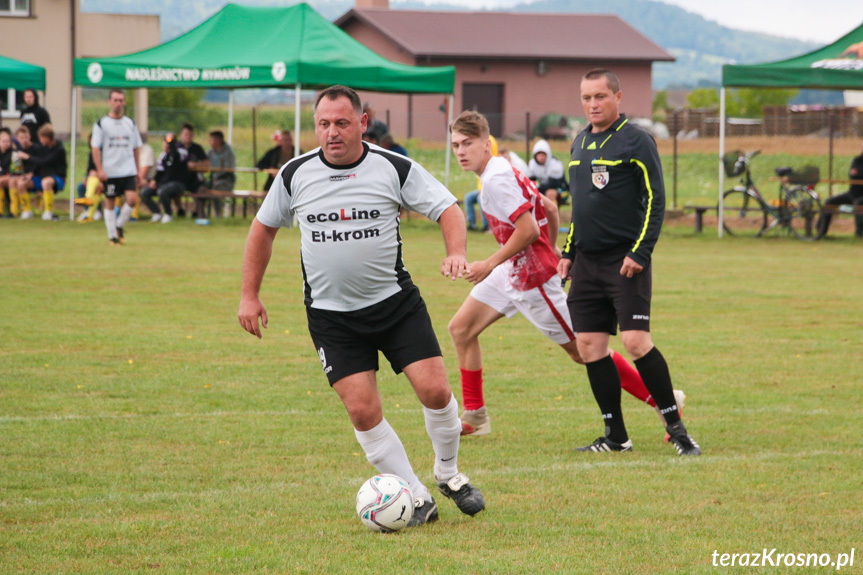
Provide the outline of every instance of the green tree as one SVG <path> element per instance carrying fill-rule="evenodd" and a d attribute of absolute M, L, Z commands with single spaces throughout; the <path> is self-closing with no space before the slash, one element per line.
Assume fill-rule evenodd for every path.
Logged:
<path fill-rule="evenodd" d="M 719 98 L 718 91 L 714 88 L 699 88 L 690 92 L 687 97 L 686 108 L 719 108 Z"/>
<path fill-rule="evenodd" d="M 665 122 L 666 112 L 668 106 L 668 94 L 667 90 L 662 90 L 657 92 L 654 98 L 652 106 L 653 118 L 654 122 Z"/>
<path fill-rule="evenodd" d="M 735 116 L 751 118 L 763 118 L 763 107 L 787 107 L 789 103 L 798 93 L 798 89 L 766 89 L 743 88 L 732 90 L 732 97 L 736 104 Z"/>
<path fill-rule="evenodd" d="M 149 128 L 150 132 L 178 132 L 183 123 L 191 123 L 198 134 L 205 134 L 210 127 L 221 123 L 219 114 L 200 103 L 206 90 L 189 88 L 154 88 L 148 90 Z M 129 90 L 127 94 L 130 111 L 134 106 L 134 90 Z"/>
<path fill-rule="evenodd" d="M 763 118 L 763 107 L 773 106 L 784 107 L 799 93 L 797 89 L 753 88 L 728 89 L 726 99 L 726 116 L 753 118 Z M 691 92 L 687 97 L 687 108 L 699 108 L 718 109 L 720 103 L 719 90 L 714 88 L 699 88 Z"/>

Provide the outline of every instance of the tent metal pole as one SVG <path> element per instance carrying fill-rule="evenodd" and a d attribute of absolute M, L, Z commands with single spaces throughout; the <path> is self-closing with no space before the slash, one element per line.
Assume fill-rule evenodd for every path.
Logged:
<path fill-rule="evenodd" d="M 451 145 L 451 135 L 449 129 L 453 119 L 454 94 L 449 94 L 448 97 L 447 115 L 446 136 L 445 159 L 445 173 L 444 184 L 448 189 L 448 184 L 450 169 L 450 162 L 451 155 L 450 151 Z"/>
<path fill-rule="evenodd" d="M 298 82 L 295 87 L 295 115 L 294 138 L 294 156 L 296 157 L 300 155 L 300 143 L 301 137 L 300 128 L 301 124 L 300 119 L 301 86 Z"/>
<path fill-rule="evenodd" d="M 68 181 L 68 188 L 70 196 L 69 203 L 70 222 L 74 223 L 75 219 L 76 173 L 76 147 L 77 135 L 76 131 L 77 125 L 77 95 L 76 86 L 72 86 L 71 108 L 70 145 L 71 145 L 70 166 L 70 177 Z"/>
<path fill-rule="evenodd" d="M 233 145 L 233 141 L 232 138 L 233 134 L 234 114 L 234 89 L 229 89 L 229 99 L 228 122 L 228 128 L 227 141 L 229 145 Z"/>
<path fill-rule="evenodd" d="M 722 87 L 720 91 L 720 120 L 719 143 L 719 189 L 718 193 L 719 197 L 718 202 L 718 236 L 720 240 L 723 236 L 724 224 L 724 180 L 725 174 L 724 170 L 723 157 L 725 153 L 725 137 L 726 95 L 726 88 Z"/>

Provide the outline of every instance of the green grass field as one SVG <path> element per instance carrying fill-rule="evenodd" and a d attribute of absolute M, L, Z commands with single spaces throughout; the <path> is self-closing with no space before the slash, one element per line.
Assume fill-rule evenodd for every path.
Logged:
<path fill-rule="evenodd" d="M 713 230 L 696 237 L 689 227 L 667 227 L 655 253 L 654 339 L 669 361 L 675 383 L 689 395 L 684 416 L 705 455 L 683 461 L 663 439 L 655 411 L 625 395 L 624 410 L 636 451 L 626 454 L 584 454 L 571 451 L 601 435 L 601 421 L 584 372 L 521 318 L 499 322 L 483 336 L 487 401 L 494 420 L 491 436 L 463 440 L 459 467 L 486 493 L 487 511 L 470 519 L 440 496 L 440 522 L 392 535 L 374 534 L 361 525 L 354 512 L 354 496 L 373 471 L 361 452 L 340 402 L 327 384 L 304 323 L 296 230 L 281 231 L 262 293 L 271 324 L 260 342 L 242 331 L 236 320 L 242 251 L 249 221 L 217 221 L 205 228 L 183 220 L 167 226 L 138 223 L 127 227 L 128 247 L 110 248 L 102 224 L 0 220 L 0 336 L 0 573 L 291 573 L 314 574 L 421 573 L 597 573 L 620 574 L 751 572 L 752 568 L 714 567 L 713 553 L 828 553 L 833 559 L 856 548 L 855 564 L 840 572 L 860 573 L 863 560 L 861 477 L 860 343 L 863 338 L 863 245 L 847 236 L 808 245 L 785 237 L 755 240 L 717 239 Z M 445 326 L 471 287 L 438 276 L 443 243 L 436 225 L 416 218 L 403 223 L 406 263 L 428 302 L 458 399 L 457 363 Z M 431 485 L 432 453 L 418 404 L 406 380 L 385 368 L 379 374 L 386 415 L 399 433 L 421 478 Z M 490 235 L 469 236 L 469 258 L 483 258 L 496 248 Z M 799 573 L 834 572 L 836 566 L 790 568 Z"/>

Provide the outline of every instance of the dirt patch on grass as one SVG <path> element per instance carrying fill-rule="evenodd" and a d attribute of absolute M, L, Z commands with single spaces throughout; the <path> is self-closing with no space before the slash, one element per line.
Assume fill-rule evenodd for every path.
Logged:
<path fill-rule="evenodd" d="M 726 150 L 761 150 L 763 154 L 784 154 L 804 156 L 825 156 L 829 154 L 829 142 L 828 138 L 803 137 L 738 137 L 726 139 Z M 692 140 L 678 140 L 678 154 L 696 153 L 718 154 L 719 146 L 718 137 Z M 834 139 L 834 156 L 855 156 L 861 153 L 861 141 L 855 138 Z M 660 154 L 673 154 L 673 140 L 662 140 L 657 142 Z"/>

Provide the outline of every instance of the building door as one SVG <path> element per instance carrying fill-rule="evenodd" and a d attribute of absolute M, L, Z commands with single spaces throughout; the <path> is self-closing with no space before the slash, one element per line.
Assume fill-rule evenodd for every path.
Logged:
<path fill-rule="evenodd" d="M 464 83 L 462 87 L 463 103 L 462 110 L 475 110 L 485 115 L 488 120 L 491 134 L 497 138 L 501 137 L 503 130 L 503 84 L 492 84 Z"/>

